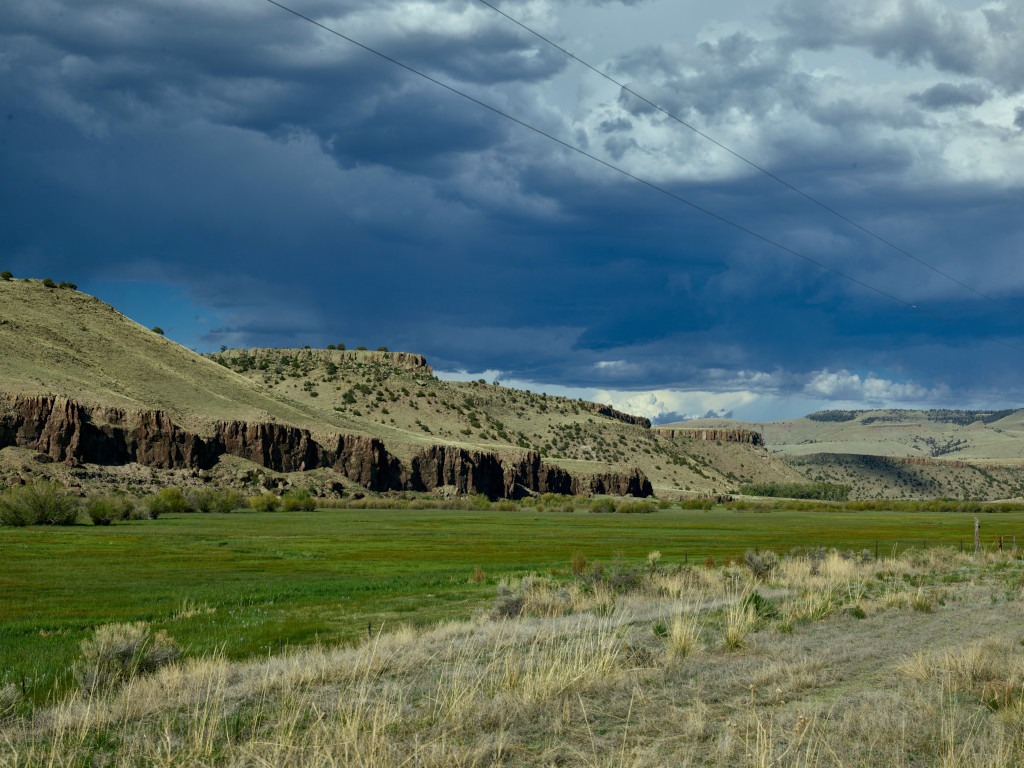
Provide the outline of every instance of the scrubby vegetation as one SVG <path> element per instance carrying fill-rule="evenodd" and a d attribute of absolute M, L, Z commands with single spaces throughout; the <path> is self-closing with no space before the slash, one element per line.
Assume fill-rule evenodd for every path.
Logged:
<path fill-rule="evenodd" d="M 80 512 L 78 501 L 73 497 L 59 484 L 45 481 L 41 481 L 32 484 L 8 489 L 0 492 L 0 524 L 9 526 L 50 525 L 66 526 L 75 524 L 78 520 Z"/>
<path fill-rule="evenodd" d="M 822 482 L 806 483 L 781 483 L 769 482 L 745 484 L 740 487 L 740 492 L 746 495 L 770 497 L 779 497 L 795 499 L 815 499 L 833 501 L 844 501 L 848 498 L 851 489 L 850 485 L 840 485 Z"/>

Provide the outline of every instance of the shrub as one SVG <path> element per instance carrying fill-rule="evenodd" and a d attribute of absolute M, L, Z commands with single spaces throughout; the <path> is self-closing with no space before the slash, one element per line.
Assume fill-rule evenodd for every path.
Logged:
<path fill-rule="evenodd" d="M 73 290 L 77 290 L 78 286 L 74 283 L 69 281 L 61 281 L 58 285 L 59 288 L 64 289 Z"/>
<path fill-rule="evenodd" d="M 315 502 L 307 490 L 294 490 L 284 493 L 281 499 L 283 511 L 311 510 L 315 509 Z"/>
<path fill-rule="evenodd" d="M 778 557 L 774 552 L 769 550 L 762 553 L 755 552 L 754 550 L 747 550 L 743 560 L 744 564 L 751 572 L 755 578 L 764 581 L 770 578 L 774 570 L 778 567 L 779 561 Z"/>
<path fill-rule="evenodd" d="M 189 508 L 198 513 L 209 513 L 214 511 L 219 493 L 215 489 L 207 488 L 201 488 L 199 489 L 190 491 L 187 495 L 186 502 Z"/>
<path fill-rule="evenodd" d="M 379 346 L 377 349 L 378 352 L 387 352 L 389 351 L 387 346 Z"/>
<path fill-rule="evenodd" d="M 56 282 L 52 278 L 46 277 L 48 278 L 43 279 L 42 283 L 45 287 L 50 288 L 56 288 L 57 286 Z"/>
<path fill-rule="evenodd" d="M 280 498 L 271 492 L 265 492 L 257 496 L 249 498 L 249 505 L 253 510 L 267 512 L 271 512 L 277 510 L 280 504 Z"/>
<path fill-rule="evenodd" d="M 214 511 L 224 514 L 230 513 L 236 510 L 248 507 L 248 499 L 240 492 L 233 490 L 228 490 L 217 494 L 214 501 Z"/>
<path fill-rule="evenodd" d="M 629 500 L 621 502 L 616 506 L 615 511 L 621 513 L 650 513 L 654 511 L 654 506 L 648 502 L 636 500 Z"/>
<path fill-rule="evenodd" d="M 78 520 L 80 509 L 77 501 L 58 483 L 47 481 L 41 481 L 33 484 L 9 489 L 0 494 L 0 524 L 14 526 L 39 525 L 74 525 Z"/>
<path fill-rule="evenodd" d="M 476 566 L 473 573 L 470 578 L 471 583 L 482 583 L 486 581 L 486 572 L 480 566 Z"/>
<path fill-rule="evenodd" d="M 616 508 L 613 500 L 609 498 L 604 498 L 600 499 L 593 499 L 589 505 L 590 512 L 595 513 L 610 513 L 615 512 Z"/>
<path fill-rule="evenodd" d="M 131 679 L 136 674 L 149 673 L 177 658 L 179 650 L 175 641 L 162 630 L 153 635 L 147 622 L 137 622 L 106 625 L 96 628 L 93 638 L 83 640 L 80 646 L 82 655 L 74 668 L 75 677 L 84 693 L 90 694 L 96 691 L 108 690 Z"/>
<path fill-rule="evenodd" d="M 500 585 L 498 589 L 498 593 L 490 613 L 490 618 L 494 620 L 516 618 L 522 614 L 524 604 L 524 600 L 522 596 L 513 592 L 506 585 Z"/>
<path fill-rule="evenodd" d="M 581 575 L 587 567 L 587 559 L 583 552 L 579 551 L 572 552 L 571 565 L 571 572 L 575 575 Z"/>
<path fill-rule="evenodd" d="M 130 498 L 122 496 L 95 494 L 90 496 L 85 505 L 85 510 L 94 525 L 109 525 L 113 522 L 128 519 L 134 509 L 134 505 Z"/>
<path fill-rule="evenodd" d="M 181 513 L 191 510 L 189 504 L 181 490 L 175 487 L 162 488 L 158 493 L 149 497 L 145 500 L 144 505 L 149 514 L 150 519 L 157 519 L 160 514 Z"/>
<path fill-rule="evenodd" d="M 151 330 L 155 333 L 159 335 L 164 336 L 165 334 L 164 330 L 160 327 L 158 326 L 154 326 Z"/>
<path fill-rule="evenodd" d="M 0 279 L 7 281 L 12 280 L 13 276 L 11 272 L 7 270 L 0 272 Z"/>

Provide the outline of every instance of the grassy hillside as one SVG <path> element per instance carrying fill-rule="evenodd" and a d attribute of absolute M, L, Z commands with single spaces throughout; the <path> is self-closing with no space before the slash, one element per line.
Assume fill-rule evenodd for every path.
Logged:
<path fill-rule="evenodd" d="M 433 443 L 453 444 L 472 450 L 501 452 L 535 450 L 552 463 L 583 474 L 636 466 L 646 473 L 658 493 L 688 492 L 727 493 L 743 482 L 767 480 L 800 480 L 802 476 L 784 463 L 772 459 L 766 451 L 746 445 L 689 438 L 666 439 L 641 426 L 596 413 L 591 403 L 503 387 L 483 381 L 455 382 L 438 380 L 418 356 L 376 351 L 297 349 L 234 349 L 208 356 L 216 363 L 246 377 L 277 397 L 293 400 L 306 409 L 320 409 L 352 431 L 378 435 L 400 455 Z"/>
<path fill-rule="evenodd" d="M 275 396 L 246 379 L 135 323 L 99 299 L 68 288 L 47 288 L 40 280 L 13 280 L 0 283 L 0 392 L 16 395 L 61 395 L 91 404 L 130 409 L 156 409 L 168 411 L 178 424 L 200 430 L 212 420 L 279 421 L 307 426 L 320 423 L 324 416 Z"/>
<path fill-rule="evenodd" d="M 439 380 L 421 357 L 398 352 L 351 350 L 275 349 L 232 350 L 201 356 L 130 320 L 102 301 L 70 288 L 48 287 L 38 280 L 13 280 L 0 282 L 0 392 L 15 395 L 57 395 L 100 406 L 167 411 L 178 425 L 202 434 L 213 421 L 279 422 L 309 429 L 316 435 L 343 433 L 380 437 L 394 455 L 404 460 L 429 445 L 441 443 L 498 454 L 532 450 L 578 475 L 639 467 L 651 479 L 657 493 L 729 493 L 743 482 L 800 480 L 798 472 L 753 446 L 684 438 L 666 439 L 638 424 L 596 412 L 594 404 L 506 388 L 484 382 L 448 382 Z M 0 458 L 7 476 L 46 473 L 19 455 Z"/>

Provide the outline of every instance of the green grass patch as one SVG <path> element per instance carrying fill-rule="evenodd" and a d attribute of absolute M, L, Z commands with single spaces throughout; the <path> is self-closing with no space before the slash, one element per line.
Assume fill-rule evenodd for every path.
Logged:
<path fill-rule="evenodd" d="M 338 510 L 222 515 L 165 515 L 154 521 L 135 521 L 107 526 L 0 528 L 0 593 L 9 597 L 0 602 L 0 685 L 25 679 L 26 690 L 39 699 L 74 683 L 71 668 L 81 640 L 103 623 L 145 620 L 174 637 L 187 656 L 220 651 L 233 658 L 276 652 L 279 648 L 316 642 L 347 642 L 399 623 L 424 624 L 447 618 L 466 618 L 491 605 L 500 576 L 532 571 L 570 575 L 574 556 L 610 564 L 617 558 L 641 564 L 652 549 L 662 553 L 661 563 L 702 564 L 709 554 L 719 563 L 756 547 L 786 553 L 792 548 L 874 549 L 876 540 L 882 557 L 905 548 L 973 541 L 973 516 L 961 514 L 774 510 L 769 516 L 724 510 L 655 510 L 646 515 L 568 515 L 553 511 Z M 1003 535 L 1007 546 L 1019 528 L 1024 548 L 1024 513 L 1005 513 L 982 525 L 987 548 L 995 535 Z M 482 583 L 472 581 L 477 566 L 488 574 Z"/>

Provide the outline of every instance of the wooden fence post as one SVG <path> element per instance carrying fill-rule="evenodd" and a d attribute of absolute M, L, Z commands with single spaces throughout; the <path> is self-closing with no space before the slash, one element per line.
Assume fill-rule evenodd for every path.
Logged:
<path fill-rule="evenodd" d="M 974 551 L 976 555 L 980 550 L 981 545 L 980 534 L 980 522 L 978 518 L 973 519 L 975 523 L 974 536 Z"/>

